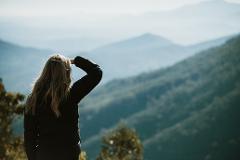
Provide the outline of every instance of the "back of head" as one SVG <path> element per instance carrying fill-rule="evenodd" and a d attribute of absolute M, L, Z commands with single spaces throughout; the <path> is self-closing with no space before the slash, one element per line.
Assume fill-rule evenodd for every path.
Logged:
<path fill-rule="evenodd" d="M 31 111 L 34 115 L 35 113 L 36 106 L 40 99 L 41 101 L 46 102 L 49 98 L 51 101 L 50 106 L 53 111 L 58 118 L 60 115 L 60 113 L 58 108 L 61 101 L 68 96 L 69 91 L 69 87 L 71 83 L 71 70 L 70 63 L 71 65 L 70 59 L 63 56 L 63 55 L 58 54 L 56 55 L 52 55 L 47 61 L 40 75 L 35 82 L 33 88 L 32 92 L 28 97 L 26 104 L 27 104 L 27 111 Z"/>

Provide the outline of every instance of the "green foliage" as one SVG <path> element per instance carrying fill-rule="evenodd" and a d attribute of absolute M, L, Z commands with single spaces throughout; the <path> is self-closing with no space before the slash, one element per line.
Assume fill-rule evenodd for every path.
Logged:
<path fill-rule="evenodd" d="M 23 112 L 24 106 L 20 103 L 24 100 L 24 96 L 22 94 L 16 93 L 6 92 L 3 84 L 1 78 L 0 81 L 0 131 L 0 159 L 3 160 L 19 160 L 24 159 L 26 158 L 23 151 L 23 141 L 22 137 L 16 136 L 13 134 L 12 125 L 13 121 L 16 119 L 17 115 L 21 115 Z"/>
<path fill-rule="evenodd" d="M 87 160 L 87 156 L 85 151 L 81 151 L 79 158 L 79 160 Z"/>
<path fill-rule="evenodd" d="M 124 125 L 120 125 L 122 126 L 118 126 L 118 128 L 110 132 L 105 135 L 104 136 L 102 140 L 102 148 L 97 160 L 142 160 L 143 154 L 143 148 L 140 140 L 136 132 L 133 130 L 129 128 Z"/>

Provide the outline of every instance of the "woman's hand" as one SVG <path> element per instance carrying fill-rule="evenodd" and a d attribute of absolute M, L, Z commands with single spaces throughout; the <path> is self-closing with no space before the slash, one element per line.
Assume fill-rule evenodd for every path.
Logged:
<path fill-rule="evenodd" d="M 73 63 L 74 65 L 74 59 L 70 59 L 72 65 Z"/>

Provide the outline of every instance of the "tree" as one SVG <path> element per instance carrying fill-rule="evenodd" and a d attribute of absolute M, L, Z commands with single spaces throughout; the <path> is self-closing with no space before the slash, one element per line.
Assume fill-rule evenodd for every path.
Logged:
<path fill-rule="evenodd" d="M 120 125 L 114 130 L 106 134 L 102 139 L 102 146 L 101 151 L 97 158 L 97 160 L 142 160 L 143 158 L 143 147 L 139 138 L 136 132 L 132 129 L 131 129 L 124 125 Z"/>
<path fill-rule="evenodd" d="M 24 99 L 24 95 L 17 93 L 6 92 L 1 78 L 0 79 L 0 130 L 0 159 L 3 160 L 17 160 L 26 159 L 25 156 L 23 148 L 23 138 L 19 136 L 15 136 L 13 132 L 12 125 L 13 122 L 17 116 L 18 115 L 22 115 L 22 114 L 24 110 L 24 105 L 21 103 Z"/>
<path fill-rule="evenodd" d="M 87 156 L 85 151 L 81 151 L 80 155 L 79 156 L 79 160 L 87 160 Z"/>

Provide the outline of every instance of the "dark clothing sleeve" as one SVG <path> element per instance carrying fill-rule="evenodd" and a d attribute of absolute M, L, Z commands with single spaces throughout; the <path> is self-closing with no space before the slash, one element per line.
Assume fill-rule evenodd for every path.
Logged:
<path fill-rule="evenodd" d="M 36 120 L 35 116 L 29 113 L 25 113 L 24 116 L 24 146 L 27 156 L 28 160 L 34 160 L 36 159 L 36 155 L 37 139 L 37 129 Z"/>
<path fill-rule="evenodd" d="M 74 58 L 74 63 L 76 67 L 80 68 L 86 72 L 87 74 L 80 79 L 75 82 L 72 86 L 70 90 L 70 94 L 74 103 L 79 103 L 81 99 L 85 97 L 100 81 L 102 77 L 102 71 L 98 64 L 97 64 L 90 60 L 79 56 L 78 56 Z"/>

